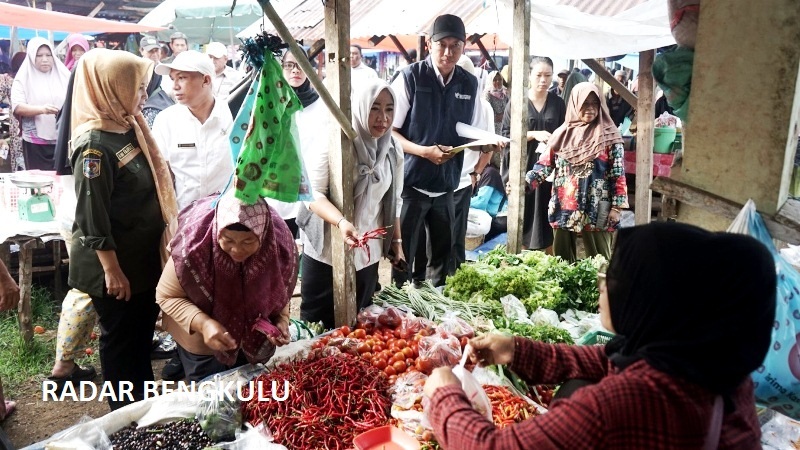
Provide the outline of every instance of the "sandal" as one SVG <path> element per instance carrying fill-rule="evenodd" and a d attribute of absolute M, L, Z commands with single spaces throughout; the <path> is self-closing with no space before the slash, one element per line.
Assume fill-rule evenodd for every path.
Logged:
<path fill-rule="evenodd" d="M 92 381 L 97 375 L 95 368 L 91 366 L 82 367 L 76 364 L 74 369 L 68 376 L 60 377 L 48 376 L 48 380 L 56 383 L 57 389 L 57 393 L 60 394 L 67 382 L 73 383 L 73 385 L 77 384 L 81 381 Z"/>

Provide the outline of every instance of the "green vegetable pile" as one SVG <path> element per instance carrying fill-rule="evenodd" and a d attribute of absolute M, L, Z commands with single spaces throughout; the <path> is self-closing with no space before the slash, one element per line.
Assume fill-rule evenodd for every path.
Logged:
<path fill-rule="evenodd" d="M 561 343 L 568 344 L 574 344 L 574 340 L 567 330 L 554 326 L 545 324 L 537 325 L 532 325 L 517 321 L 511 321 L 506 318 L 499 318 L 494 320 L 494 324 L 498 331 L 535 340 L 553 344 Z"/>
<path fill-rule="evenodd" d="M 454 299 L 464 301 L 491 300 L 498 301 L 503 297 L 510 294 L 520 299 L 530 314 L 540 307 L 553 310 L 560 314 L 572 309 L 598 313 L 598 293 L 596 285 L 597 270 L 608 262 L 600 255 L 571 264 L 556 256 L 551 256 L 539 251 L 525 251 L 520 254 L 509 254 L 502 245 L 490 251 L 476 262 L 462 264 L 453 276 L 447 277 L 444 294 Z"/>

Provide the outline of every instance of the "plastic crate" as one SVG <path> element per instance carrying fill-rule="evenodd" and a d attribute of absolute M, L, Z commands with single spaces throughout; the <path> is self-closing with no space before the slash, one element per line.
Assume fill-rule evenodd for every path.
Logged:
<path fill-rule="evenodd" d="M 608 343 L 615 335 L 611 333 L 603 331 L 598 330 L 587 333 L 578 340 L 578 345 L 604 345 Z"/>

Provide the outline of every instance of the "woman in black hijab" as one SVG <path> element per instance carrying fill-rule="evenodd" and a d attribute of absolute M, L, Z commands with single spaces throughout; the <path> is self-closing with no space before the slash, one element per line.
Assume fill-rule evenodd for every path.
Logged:
<path fill-rule="evenodd" d="M 431 398 L 429 416 L 438 442 L 448 448 L 490 448 L 727 449 L 760 449 L 760 428 L 755 408 L 754 389 L 750 374 L 761 366 L 769 348 L 775 312 L 777 283 L 774 259 L 765 246 L 750 236 L 710 232 L 687 224 L 657 223 L 620 229 L 607 275 L 599 277 L 601 322 L 617 335 L 605 347 L 553 345 L 518 337 L 489 334 L 472 339 L 473 360 L 481 365 L 506 364 L 530 384 L 558 384 L 575 377 L 595 383 L 576 390 L 571 397 L 553 401 L 547 414 L 498 430 L 480 414 L 475 412 L 449 368 L 437 368 L 426 381 L 425 393 Z"/>

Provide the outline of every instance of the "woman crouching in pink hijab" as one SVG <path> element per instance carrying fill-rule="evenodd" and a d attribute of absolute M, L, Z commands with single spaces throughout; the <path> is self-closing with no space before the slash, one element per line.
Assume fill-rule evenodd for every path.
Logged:
<path fill-rule="evenodd" d="M 179 214 L 177 232 L 171 243 L 171 256 L 165 267 L 157 288 L 157 301 L 163 312 L 163 325 L 178 344 L 178 353 L 186 373 L 186 381 L 198 381 L 216 373 L 248 363 L 263 363 L 273 356 L 276 346 L 289 344 L 289 304 L 297 279 L 298 260 L 295 241 L 288 227 L 278 214 L 261 199 L 254 205 L 247 205 L 235 197 L 231 189 L 220 197 L 213 195 L 196 201 Z"/>

